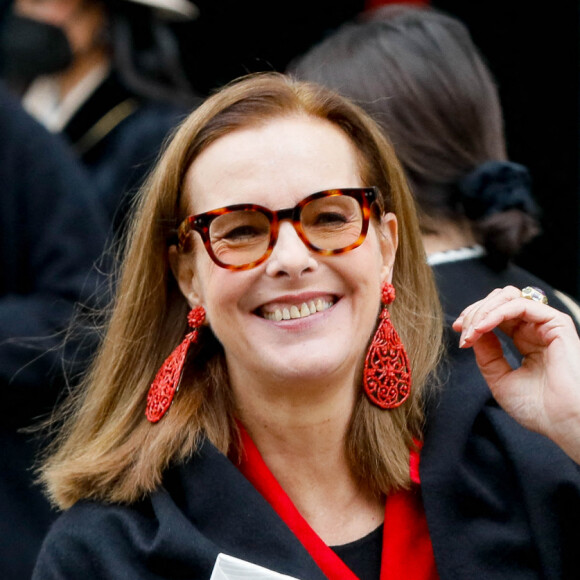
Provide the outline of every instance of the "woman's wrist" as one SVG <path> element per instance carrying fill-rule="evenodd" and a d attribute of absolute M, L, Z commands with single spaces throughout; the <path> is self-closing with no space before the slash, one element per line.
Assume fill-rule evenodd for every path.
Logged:
<path fill-rule="evenodd" d="M 577 412 L 568 420 L 564 424 L 560 424 L 557 429 L 553 429 L 552 432 L 545 434 L 555 443 L 570 457 L 577 463 L 580 464 L 580 408 Z"/>

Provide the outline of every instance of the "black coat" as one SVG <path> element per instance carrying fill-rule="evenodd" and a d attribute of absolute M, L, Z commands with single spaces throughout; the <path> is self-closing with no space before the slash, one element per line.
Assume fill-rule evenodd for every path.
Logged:
<path fill-rule="evenodd" d="M 100 200 L 116 230 L 121 227 L 134 194 L 154 164 L 165 140 L 176 126 L 190 111 L 184 106 L 178 106 L 163 101 L 146 98 L 138 95 L 121 82 L 118 75 L 113 72 L 99 85 L 64 127 L 63 134 L 87 169 L 99 194 Z"/>
<path fill-rule="evenodd" d="M 19 103 L 0 85 L 0 386 L 3 403 L 3 412 L 0 427 L 0 576 L 5 580 L 21 580 L 29 577 L 40 543 L 54 516 L 37 488 L 32 488 L 30 471 L 34 452 L 34 443 L 18 429 L 31 423 L 34 417 L 50 409 L 64 386 L 62 334 L 67 327 L 73 313 L 75 302 L 80 299 L 88 303 L 100 280 L 97 272 L 91 269 L 103 250 L 106 233 L 106 219 L 88 178 L 62 139 L 49 133 L 23 111 Z M 71 354 L 81 343 L 70 342 Z"/>
<path fill-rule="evenodd" d="M 458 350 L 450 341 L 451 378 L 430 402 L 425 444 L 421 456 L 422 493 L 438 570 L 442 580 L 457 579 L 527 580 L 532 579 L 576 580 L 580 569 L 580 468 L 549 440 L 523 429 L 497 407 L 481 376 L 476 372 L 472 352 Z M 209 579 L 218 553 L 222 552 L 303 580 L 322 580 L 324 576 L 278 515 L 226 457 L 205 441 L 197 456 L 166 473 L 162 487 L 138 504 L 126 506 L 81 502 L 63 514 L 46 537 L 32 580 L 93 579 Z"/>

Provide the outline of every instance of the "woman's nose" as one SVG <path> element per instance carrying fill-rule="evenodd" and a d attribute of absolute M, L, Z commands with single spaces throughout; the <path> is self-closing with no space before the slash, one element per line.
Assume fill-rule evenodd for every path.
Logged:
<path fill-rule="evenodd" d="M 279 276 L 283 275 L 294 276 L 301 276 L 304 272 L 313 271 L 317 268 L 318 263 L 312 252 L 303 242 L 290 221 L 282 221 L 279 226 L 277 241 L 267 262 L 266 267 L 266 273 L 271 276 Z"/>

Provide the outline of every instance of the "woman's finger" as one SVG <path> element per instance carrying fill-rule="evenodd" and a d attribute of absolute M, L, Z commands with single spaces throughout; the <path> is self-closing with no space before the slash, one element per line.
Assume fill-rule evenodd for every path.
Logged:
<path fill-rule="evenodd" d="M 557 330 L 566 326 L 568 316 L 546 305 L 520 298 L 514 298 L 505 302 L 490 307 L 486 306 L 479 309 L 473 316 L 468 327 L 464 325 L 460 339 L 460 346 L 470 346 L 484 334 L 498 328 L 513 338 L 514 332 L 526 324 L 535 326 L 535 334 L 539 343 L 546 347 L 555 338 Z"/>
<path fill-rule="evenodd" d="M 458 317 L 452 326 L 455 330 L 460 332 L 464 325 L 464 320 L 470 320 L 470 316 L 479 308 L 481 304 L 490 299 L 498 295 L 503 289 L 497 288 L 490 293 L 484 298 L 478 301 L 473 303 L 465 308 Z"/>
<path fill-rule="evenodd" d="M 520 290 L 512 286 L 509 286 L 504 288 L 495 290 L 483 299 L 467 307 L 453 325 L 455 330 L 464 334 L 480 319 L 486 316 L 489 312 L 494 310 L 500 305 L 520 296 Z"/>

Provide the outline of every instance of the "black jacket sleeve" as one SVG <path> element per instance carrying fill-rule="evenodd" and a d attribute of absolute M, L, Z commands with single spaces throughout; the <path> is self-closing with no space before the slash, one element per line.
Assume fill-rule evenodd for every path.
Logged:
<path fill-rule="evenodd" d="M 451 330 L 448 335 L 448 367 L 442 371 L 443 385 L 431 402 L 420 468 L 423 499 L 440 578 L 453 579 L 482 578 L 497 580 L 535 580 L 539 579 L 570 580 L 577 578 L 580 565 L 580 467 L 550 440 L 521 426 L 499 407 L 478 370 L 471 349 L 463 350 L 456 347 L 457 337 Z M 519 364 L 505 344 L 506 355 L 511 365 Z"/>
<path fill-rule="evenodd" d="M 2 272 L 0 282 L 0 387 L 4 403 L 11 407 L 11 421 L 22 421 L 36 414 L 53 401 L 58 387 L 63 381 L 63 337 L 77 301 L 89 302 L 95 298 L 102 274 L 94 266 L 104 250 L 107 228 L 103 210 L 99 207 L 89 179 L 66 145 L 56 136 L 49 133 L 23 111 L 19 103 L 0 86 L 0 185 L 2 189 L 0 219 L 0 265 Z"/>

